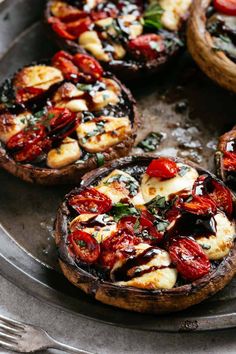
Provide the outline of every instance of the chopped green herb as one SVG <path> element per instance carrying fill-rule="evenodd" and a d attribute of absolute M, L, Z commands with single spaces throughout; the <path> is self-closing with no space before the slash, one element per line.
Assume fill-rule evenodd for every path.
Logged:
<path fill-rule="evenodd" d="M 81 247 L 86 247 L 87 245 L 85 241 L 83 240 L 79 240 L 75 242 Z"/>
<path fill-rule="evenodd" d="M 128 204 L 121 203 L 117 203 L 112 207 L 111 214 L 112 214 L 114 219 L 116 222 L 120 220 L 122 217 L 132 215 L 139 215 L 138 211 L 134 208 L 136 207 L 131 206 Z"/>
<path fill-rule="evenodd" d="M 137 219 L 134 225 L 134 231 L 138 231 L 140 227 L 140 223 L 138 219 Z"/>
<path fill-rule="evenodd" d="M 143 25 L 147 27 L 151 27 L 157 29 L 161 29 L 163 26 L 161 22 L 161 18 L 164 11 L 163 10 L 159 4 L 159 2 L 157 1 L 152 1 L 144 13 L 143 18 Z"/>
<path fill-rule="evenodd" d="M 165 136 L 161 133 L 151 132 L 151 133 L 147 135 L 145 139 L 140 142 L 137 146 L 143 149 L 145 152 L 154 151 L 156 150 L 157 146 L 159 146 L 159 145 L 164 137 Z"/>
<path fill-rule="evenodd" d="M 183 177 L 186 173 L 190 171 L 190 167 L 189 167 L 185 165 L 181 166 L 181 167 L 178 173 L 179 175 L 179 176 Z"/>
<path fill-rule="evenodd" d="M 102 153 L 96 153 L 97 161 L 97 163 L 98 167 L 99 167 L 103 166 L 105 161 L 104 156 Z"/>
<path fill-rule="evenodd" d="M 116 181 L 120 183 L 123 183 L 128 190 L 129 190 L 129 194 L 132 196 L 134 196 L 137 194 L 139 186 L 138 182 L 132 179 L 127 176 L 121 174 L 117 174 L 109 178 L 105 183 L 105 184 L 109 184 L 114 182 Z"/>
<path fill-rule="evenodd" d="M 78 83 L 76 86 L 79 90 L 84 91 L 88 91 L 92 90 L 93 86 L 90 84 L 86 84 Z"/>

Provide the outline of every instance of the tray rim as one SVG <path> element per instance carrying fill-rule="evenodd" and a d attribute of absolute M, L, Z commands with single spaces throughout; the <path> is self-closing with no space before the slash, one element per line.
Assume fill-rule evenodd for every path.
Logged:
<path fill-rule="evenodd" d="M 187 332 L 196 332 L 231 329 L 236 327 L 236 313 L 207 316 L 203 316 L 199 318 L 192 316 L 182 316 L 183 312 L 162 316 L 156 316 L 132 313 L 127 311 L 117 309 L 101 304 L 94 300 L 94 306 L 105 307 L 108 312 L 128 313 L 135 318 L 133 323 L 124 324 L 121 320 L 112 317 L 113 321 L 106 318 L 102 319 L 95 316 L 79 313 L 71 308 L 70 305 L 74 300 L 73 298 L 45 283 L 41 279 L 37 279 L 35 275 L 38 271 L 43 272 L 47 272 L 51 275 L 64 279 L 70 288 L 70 283 L 65 280 L 63 276 L 40 262 L 30 254 L 25 251 L 10 235 L 0 224 L 0 240 L 2 247 L 0 254 L 0 274 L 12 283 L 28 293 L 32 296 L 52 306 L 73 314 L 73 315 L 106 324 L 125 328 L 146 331 L 170 333 Z M 31 274 L 27 264 L 23 264 L 27 270 L 19 267 L 21 265 L 16 263 L 23 259 L 29 261 Z M 146 319 L 152 318 L 151 323 L 147 321 L 143 324 L 139 325 L 140 321 L 134 321 L 139 317 Z M 13 254 L 9 255 L 7 251 L 10 247 Z M 58 297 L 54 295 L 59 295 Z"/>

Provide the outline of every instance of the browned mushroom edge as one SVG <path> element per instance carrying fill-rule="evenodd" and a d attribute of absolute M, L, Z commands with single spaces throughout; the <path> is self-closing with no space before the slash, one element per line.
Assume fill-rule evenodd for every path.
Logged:
<path fill-rule="evenodd" d="M 23 180 L 27 182 L 47 185 L 72 184 L 76 182 L 86 173 L 98 167 L 98 163 L 96 154 L 92 157 L 80 164 L 72 164 L 60 169 L 46 168 L 41 168 L 28 163 L 26 164 L 17 163 L 9 154 L 6 149 L 4 143 L 0 142 L 0 167 Z M 137 133 L 137 129 L 139 125 L 139 117 L 136 105 L 136 102 L 129 89 L 122 84 L 119 80 L 110 73 L 106 71 L 106 77 L 110 78 L 116 81 L 120 86 L 126 102 L 131 112 L 129 118 L 132 124 L 131 134 L 123 141 L 113 146 L 102 152 L 104 159 L 104 163 L 117 158 L 125 156 L 128 154 L 134 143 Z M 0 89 L 5 84 L 3 83 Z M 35 66 L 35 63 L 31 64 Z"/>
<path fill-rule="evenodd" d="M 231 130 L 223 134 L 219 139 L 217 150 L 215 154 L 216 171 L 218 176 L 222 179 L 224 183 L 225 183 L 231 188 L 235 191 L 236 189 L 236 170 L 231 169 L 233 170 L 228 171 L 224 166 L 224 153 L 226 150 L 227 143 L 231 141 L 234 141 L 236 137 L 236 126 L 234 126 Z"/>
<path fill-rule="evenodd" d="M 159 72 L 165 69 L 183 49 L 181 41 L 185 41 L 185 27 L 184 25 L 180 32 L 180 36 L 181 40 L 179 44 L 176 42 L 172 49 L 170 53 L 166 53 L 162 55 L 158 58 L 153 60 L 139 62 L 134 60 L 130 61 L 118 60 L 114 60 L 108 63 L 99 61 L 104 68 L 106 70 L 110 71 L 119 77 L 122 81 L 132 83 L 132 81 L 140 80 L 146 77 Z M 78 53 L 87 54 L 91 55 L 78 44 L 71 40 L 63 39 L 53 31 L 51 26 L 48 22 L 50 15 L 50 9 L 52 0 L 47 2 L 44 15 L 44 20 L 46 28 L 50 38 L 62 49 L 70 52 L 73 54 Z M 174 32 L 173 36 L 176 34 Z"/>
<path fill-rule="evenodd" d="M 208 8 L 211 3 L 211 0 L 194 0 L 191 8 L 187 31 L 187 46 L 191 55 L 196 62 L 206 75 L 223 87 L 236 93 L 236 64 L 231 60 L 227 56 L 223 51 L 214 50 L 212 38 L 206 27 L 206 13 Z"/>
<path fill-rule="evenodd" d="M 71 194 L 79 192 L 93 183 L 98 181 L 117 168 L 121 169 L 129 167 L 136 169 L 137 175 L 143 172 L 142 168 L 146 168 L 155 156 L 153 155 L 148 155 L 144 156 L 130 156 L 112 162 L 106 167 L 95 170 L 85 175 L 82 180 L 81 186 L 75 189 L 66 196 L 64 201 L 58 209 L 55 225 L 55 239 L 59 253 L 59 263 L 64 274 L 70 282 L 100 302 L 120 308 L 138 312 L 146 313 L 159 314 L 173 312 L 182 310 L 199 303 L 217 292 L 226 286 L 234 276 L 236 272 L 236 242 L 229 254 L 221 261 L 217 267 L 207 275 L 191 283 L 170 289 L 148 290 L 139 289 L 132 287 L 121 287 L 110 282 L 101 280 L 98 276 L 92 274 L 76 265 L 69 253 L 65 241 L 67 238 L 68 232 L 67 219 L 69 212 L 67 205 L 67 201 Z M 175 162 L 183 162 L 195 168 L 201 173 L 206 173 L 213 177 L 211 173 L 188 161 L 172 158 Z"/>

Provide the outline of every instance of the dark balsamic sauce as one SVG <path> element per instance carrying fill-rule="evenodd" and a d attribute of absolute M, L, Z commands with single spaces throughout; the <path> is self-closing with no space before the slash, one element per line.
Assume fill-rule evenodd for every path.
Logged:
<path fill-rule="evenodd" d="M 162 250 L 156 247 L 150 247 L 146 249 L 141 253 L 137 255 L 132 255 L 121 267 L 116 269 L 113 274 L 114 280 L 117 281 L 126 281 L 138 276 L 151 272 L 154 270 L 158 269 L 167 268 L 164 266 L 156 267 L 148 267 L 150 268 L 144 270 L 140 270 L 139 268 L 132 270 L 132 268 L 138 267 L 146 264 L 150 262 L 155 256 L 160 254 L 161 251 Z"/>

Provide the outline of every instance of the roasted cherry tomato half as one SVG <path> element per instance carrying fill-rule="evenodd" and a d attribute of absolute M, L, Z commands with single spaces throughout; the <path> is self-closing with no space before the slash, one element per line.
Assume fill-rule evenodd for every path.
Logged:
<path fill-rule="evenodd" d="M 150 177 L 155 177 L 163 179 L 167 179 L 172 178 L 176 176 L 178 172 L 178 167 L 176 163 L 173 160 L 166 158 L 163 157 L 158 159 L 152 160 L 147 169 L 146 172 Z"/>
<path fill-rule="evenodd" d="M 135 231 L 140 231 L 140 225 L 138 219 L 138 218 L 139 217 L 130 215 L 131 216 L 127 216 L 123 217 L 119 220 L 117 226 L 119 231 L 120 230 L 127 230 L 131 233 L 135 233 Z M 137 225 L 137 228 L 135 228 L 135 225 Z"/>
<path fill-rule="evenodd" d="M 96 59 L 95 59 L 88 55 L 84 54 L 80 54 L 78 53 L 73 57 L 73 61 L 76 66 L 84 73 L 91 76 L 92 78 L 96 80 L 101 78 L 103 73 L 103 70 L 101 66 Z"/>
<path fill-rule="evenodd" d="M 18 103 L 22 103 L 35 98 L 41 95 L 45 92 L 43 89 L 34 87 L 24 87 L 26 88 L 21 88 L 17 89 L 16 94 L 16 102 Z"/>
<path fill-rule="evenodd" d="M 82 214 L 97 213 L 101 214 L 106 213 L 110 210 L 112 206 L 112 202 L 111 199 L 104 194 L 98 191 L 94 188 L 88 188 L 84 190 L 81 193 L 70 197 L 68 204 L 74 208 L 78 213 Z"/>
<path fill-rule="evenodd" d="M 233 209 L 233 202 L 232 195 L 229 189 L 219 182 L 211 177 L 206 175 L 201 175 L 203 176 L 199 176 L 197 180 L 195 181 L 193 191 L 195 195 L 203 196 L 208 197 L 212 200 L 213 200 L 217 207 L 226 213 L 229 217 L 232 215 Z"/>
<path fill-rule="evenodd" d="M 231 171 L 236 171 L 236 153 L 232 152 L 224 152 L 223 161 L 223 166 L 225 170 L 230 172 Z"/>
<path fill-rule="evenodd" d="M 213 3 L 216 10 L 227 15 L 236 16 L 236 0 L 214 0 Z"/>
<path fill-rule="evenodd" d="M 49 135 L 53 141 L 58 140 L 62 140 L 73 132 L 76 128 L 79 123 L 80 119 L 79 115 L 65 108 L 54 108 L 56 107 L 49 109 L 47 114 L 45 118 L 47 120 L 49 116 L 50 118 L 51 116 L 49 124 L 50 126 L 50 130 Z"/>
<path fill-rule="evenodd" d="M 210 269 L 210 262 L 208 258 L 205 254 L 200 246 L 195 241 L 185 237 L 181 237 L 172 241 L 169 247 L 169 251 L 170 257 L 172 261 L 175 265 L 178 271 L 182 277 L 189 281 L 193 281 L 198 279 L 209 273 Z"/>
<path fill-rule="evenodd" d="M 83 33 L 89 30 L 89 28 L 92 23 L 91 19 L 88 16 L 87 18 L 83 18 L 78 20 L 74 22 L 68 23 L 66 27 L 67 31 L 68 32 L 72 35 L 78 37 Z"/>
<path fill-rule="evenodd" d="M 77 78 L 79 74 L 79 72 L 78 67 L 73 64 L 72 59 L 73 61 L 73 56 L 63 51 L 59 51 L 59 52 L 55 54 L 55 55 L 52 59 L 52 65 L 54 66 L 61 71 L 63 75 L 66 79 L 70 79 L 74 77 Z"/>
<path fill-rule="evenodd" d="M 192 200 L 187 202 L 180 203 L 180 208 L 183 210 L 193 214 L 200 215 L 213 215 L 216 213 L 217 207 L 214 201 L 212 200 L 207 196 L 193 196 Z"/>
<path fill-rule="evenodd" d="M 165 51 L 165 47 L 163 39 L 160 35 L 154 34 L 145 34 L 129 41 L 128 43 L 128 47 L 129 51 L 133 54 L 134 57 L 138 59 L 143 58 L 150 60 L 154 60 L 158 58 Z"/>
<path fill-rule="evenodd" d="M 81 230 L 76 230 L 68 236 L 69 245 L 72 249 L 72 253 L 81 261 L 90 264 L 96 262 L 96 261 L 99 257 L 100 251 L 100 246 L 96 239 L 89 234 Z"/>
<path fill-rule="evenodd" d="M 18 152 L 14 155 L 14 159 L 18 162 L 29 162 L 33 161 L 37 158 L 42 154 L 49 151 L 52 145 L 51 139 L 47 137 L 42 140 L 34 144 L 26 144 L 26 145 L 22 150 Z"/>
<path fill-rule="evenodd" d="M 35 144 L 46 136 L 46 131 L 45 127 L 41 125 L 37 125 L 34 129 L 26 129 L 21 131 L 10 138 L 7 143 L 7 148 L 10 150 L 19 150 L 25 147 L 26 145 Z"/>
<path fill-rule="evenodd" d="M 59 19 L 54 17 L 50 17 L 48 21 L 48 23 L 52 25 L 52 29 L 61 37 L 68 40 L 75 40 L 76 38 L 76 36 L 69 33 L 67 29 L 67 25 L 64 23 Z"/>
<path fill-rule="evenodd" d="M 100 261 L 103 266 L 111 269 L 117 261 L 123 258 L 123 259 L 128 257 L 129 253 L 133 248 L 133 246 L 139 244 L 141 239 L 137 237 L 132 234 L 131 234 L 126 230 L 122 230 L 115 233 L 103 241 L 101 245 L 101 254 Z"/>

